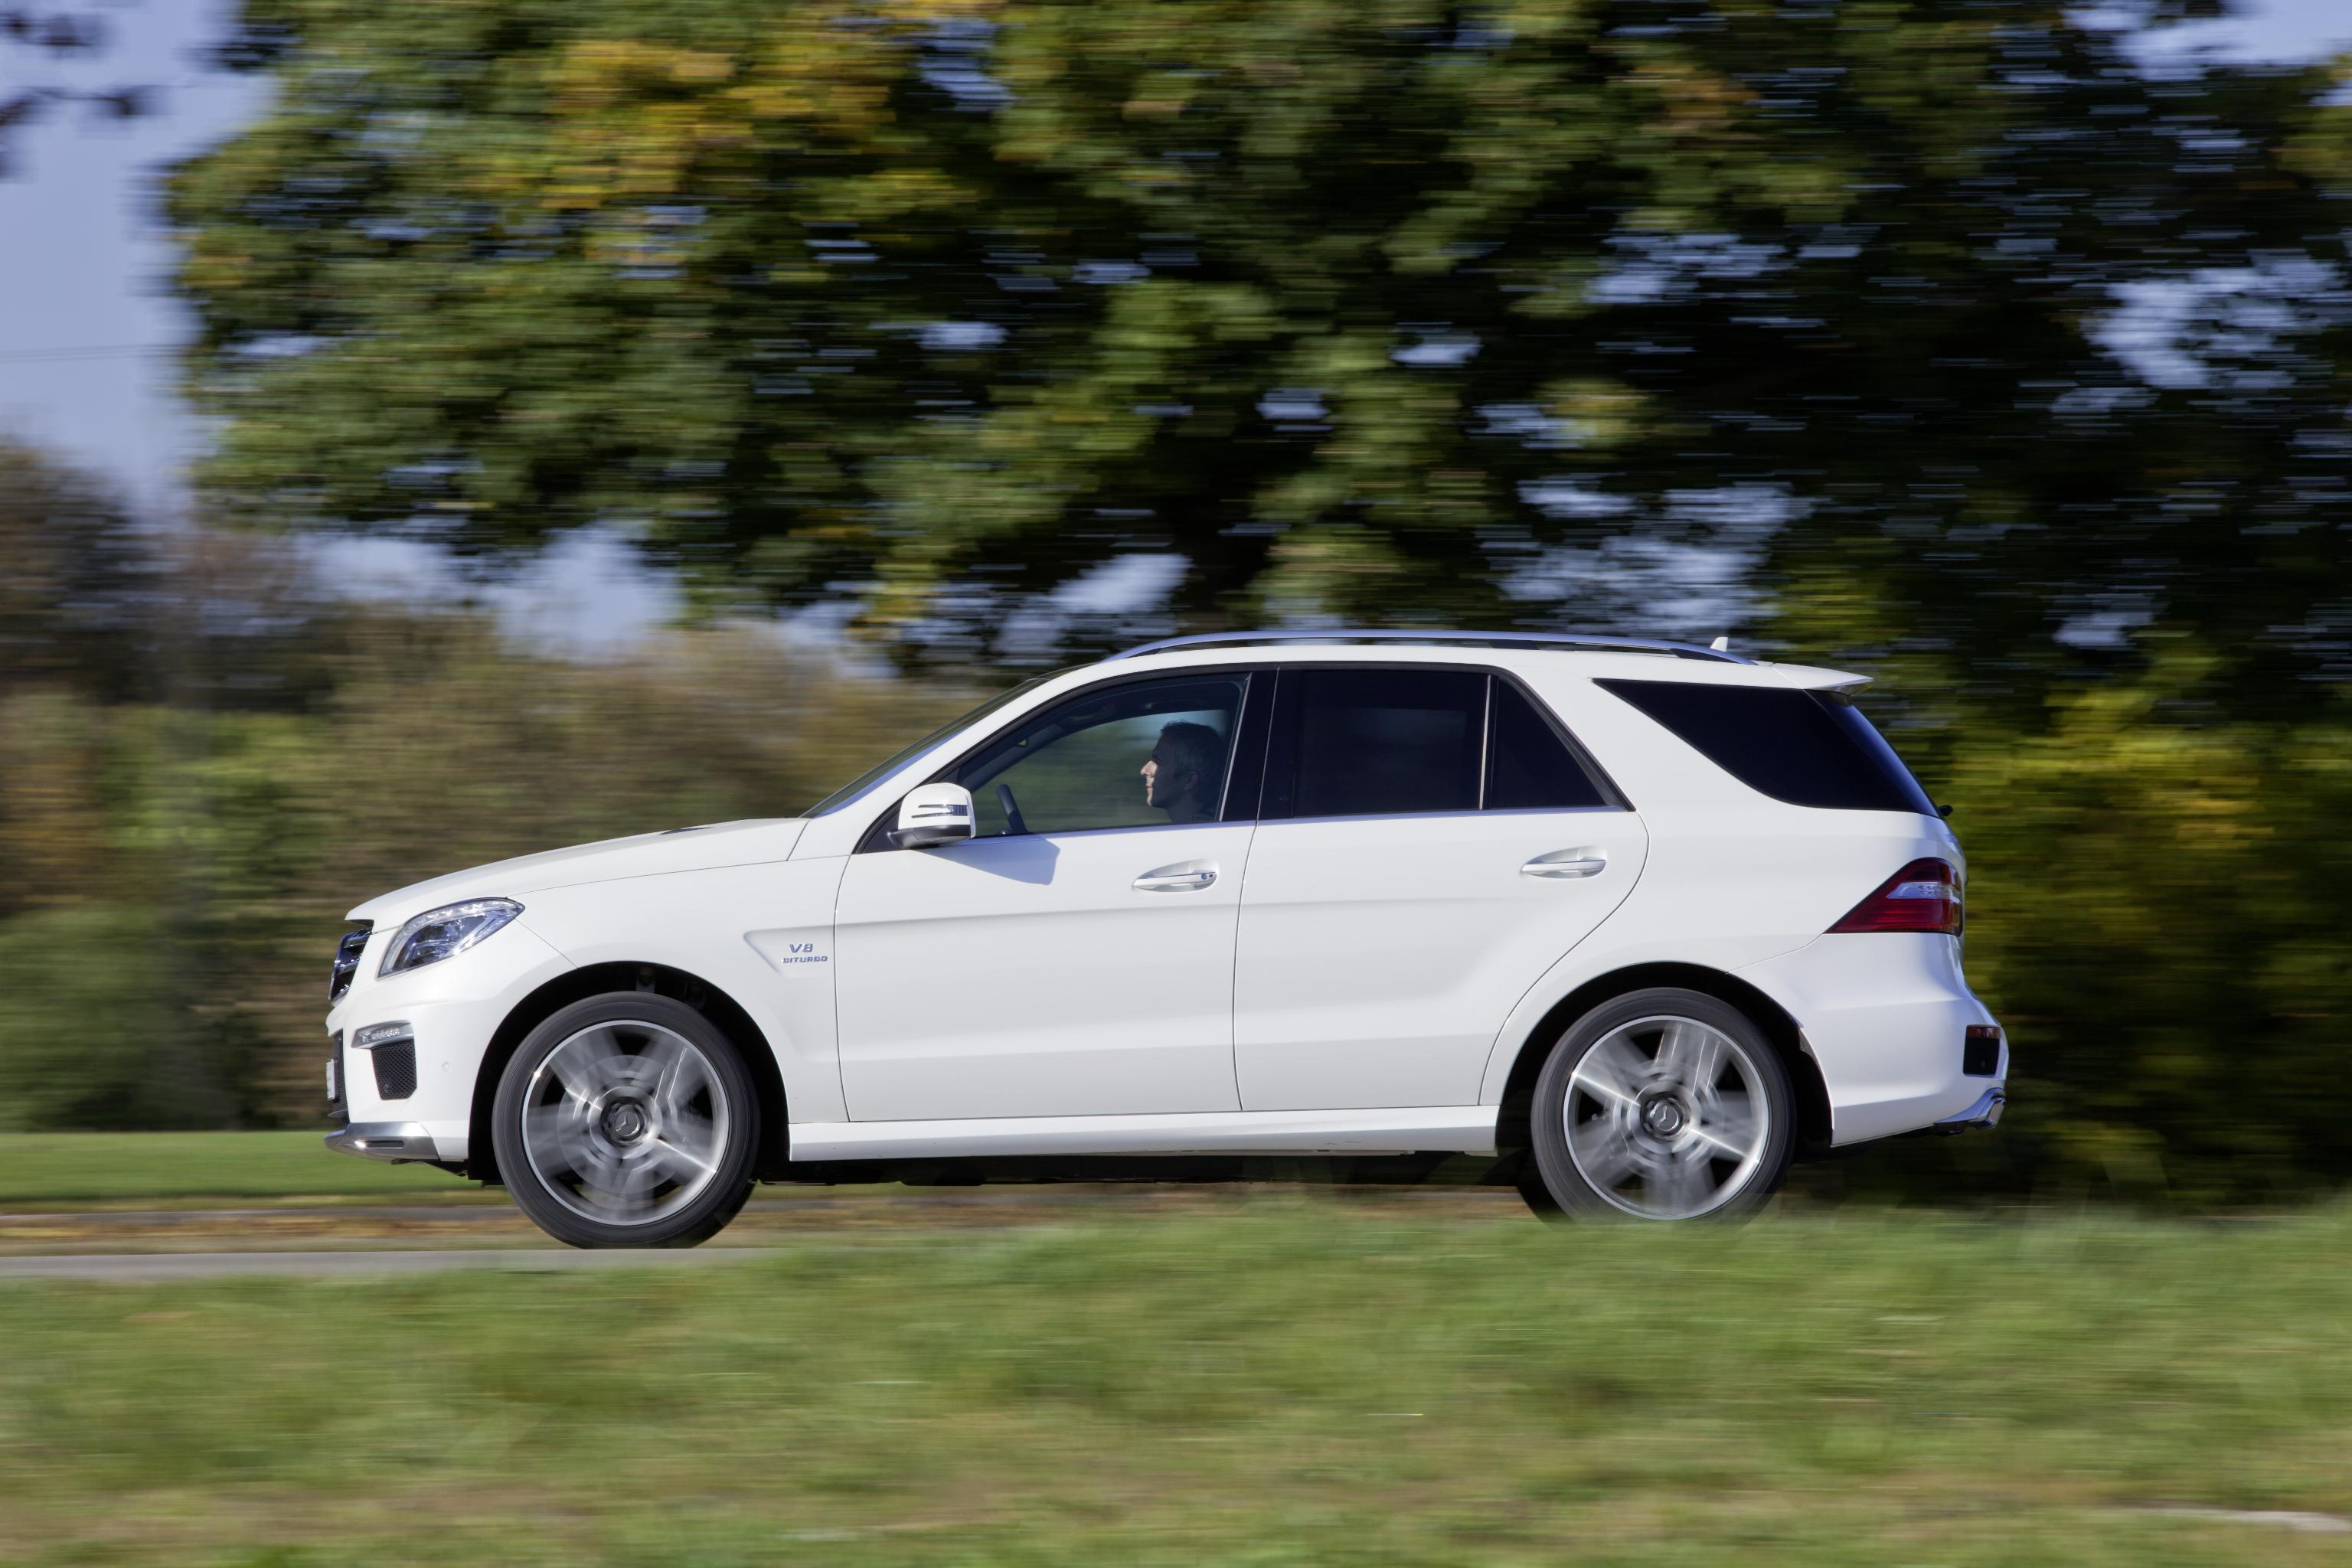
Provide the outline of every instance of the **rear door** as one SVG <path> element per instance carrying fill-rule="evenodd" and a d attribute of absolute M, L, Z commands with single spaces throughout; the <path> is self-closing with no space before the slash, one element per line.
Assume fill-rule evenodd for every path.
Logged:
<path fill-rule="evenodd" d="M 1490 1048 L 1505 1016 L 1532 984 L 1619 907 L 1639 876 L 1648 844 L 1641 821 L 1544 706 L 1503 672 L 1414 663 L 1407 666 L 1314 665 L 1285 668 L 1277 686 L 1264 801 L 1241 902 L 1234 990 L 1234 1056 L 1242 1108 L 1252 1110 L 1475 1104 Z"/>

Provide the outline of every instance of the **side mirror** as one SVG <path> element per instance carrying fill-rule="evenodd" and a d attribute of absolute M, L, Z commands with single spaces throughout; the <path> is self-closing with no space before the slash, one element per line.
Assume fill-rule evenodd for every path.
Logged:
<path fill-rule="evenodd" d="M 901 848 L 928 848 L 972 837 L 975 825 L 973 799 L 968 788 L 950 783 L 935 783 L 919 786 L 903 798 L 898 810 L 897 828 L 886 835 L 894 847 Z"/>

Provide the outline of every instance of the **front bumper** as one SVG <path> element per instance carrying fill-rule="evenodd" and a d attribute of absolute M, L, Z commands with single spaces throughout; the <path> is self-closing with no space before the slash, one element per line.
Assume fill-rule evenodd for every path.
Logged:
<path fill-rule="evenodd" d="M 353 1155 L 392 1163 L 442 1162 L 445 1158 L 433 1133 L 424 1124 L 415 1122 L 352 1122 L 324 1138 L 327 1148 Z"/>
<path fill-rule="evenodd" d="M 352 986 L 331 1008 L 327 1022 L 342 1102 L 329 1112 L 350 1125 L 327 1140 L 330 1146 L 367 1158 L 467 1163 L 474 1093 L 484 1054 L 499 1024 L 530 991 L 570 970 L 569 962 L 517 920 L 488 941 L 449 960 L 394 976 L 379 975 L 380 948 L 393 933 L 383 932 L 361 953 Z M 397 1023 L 405 1030 L 362 1044 L 369 1031 Z"/>

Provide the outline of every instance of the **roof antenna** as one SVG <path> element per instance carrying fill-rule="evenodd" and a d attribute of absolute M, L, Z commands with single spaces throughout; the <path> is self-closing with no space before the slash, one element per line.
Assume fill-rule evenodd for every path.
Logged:
<path fill-rule="evenodd" d="M 1711 650 L 1718 652 L 1727 652 L 1729 646 L 1727 635 L 1716 637 L 1709 645 Z"/>

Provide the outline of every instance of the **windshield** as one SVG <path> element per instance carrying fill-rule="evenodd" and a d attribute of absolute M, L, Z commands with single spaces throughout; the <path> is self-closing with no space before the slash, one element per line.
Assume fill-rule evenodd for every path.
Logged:
<path fill-rule="evenodd" d="M 855 803 L 887 778 L 944 739 L 998 710 L 1031 690 L 1066 671 L 1055 670 L 1025 681 L 1000 694 L 917 741 L 860 775 L 802 814 L 807 817 L 825 816 Z"/>

